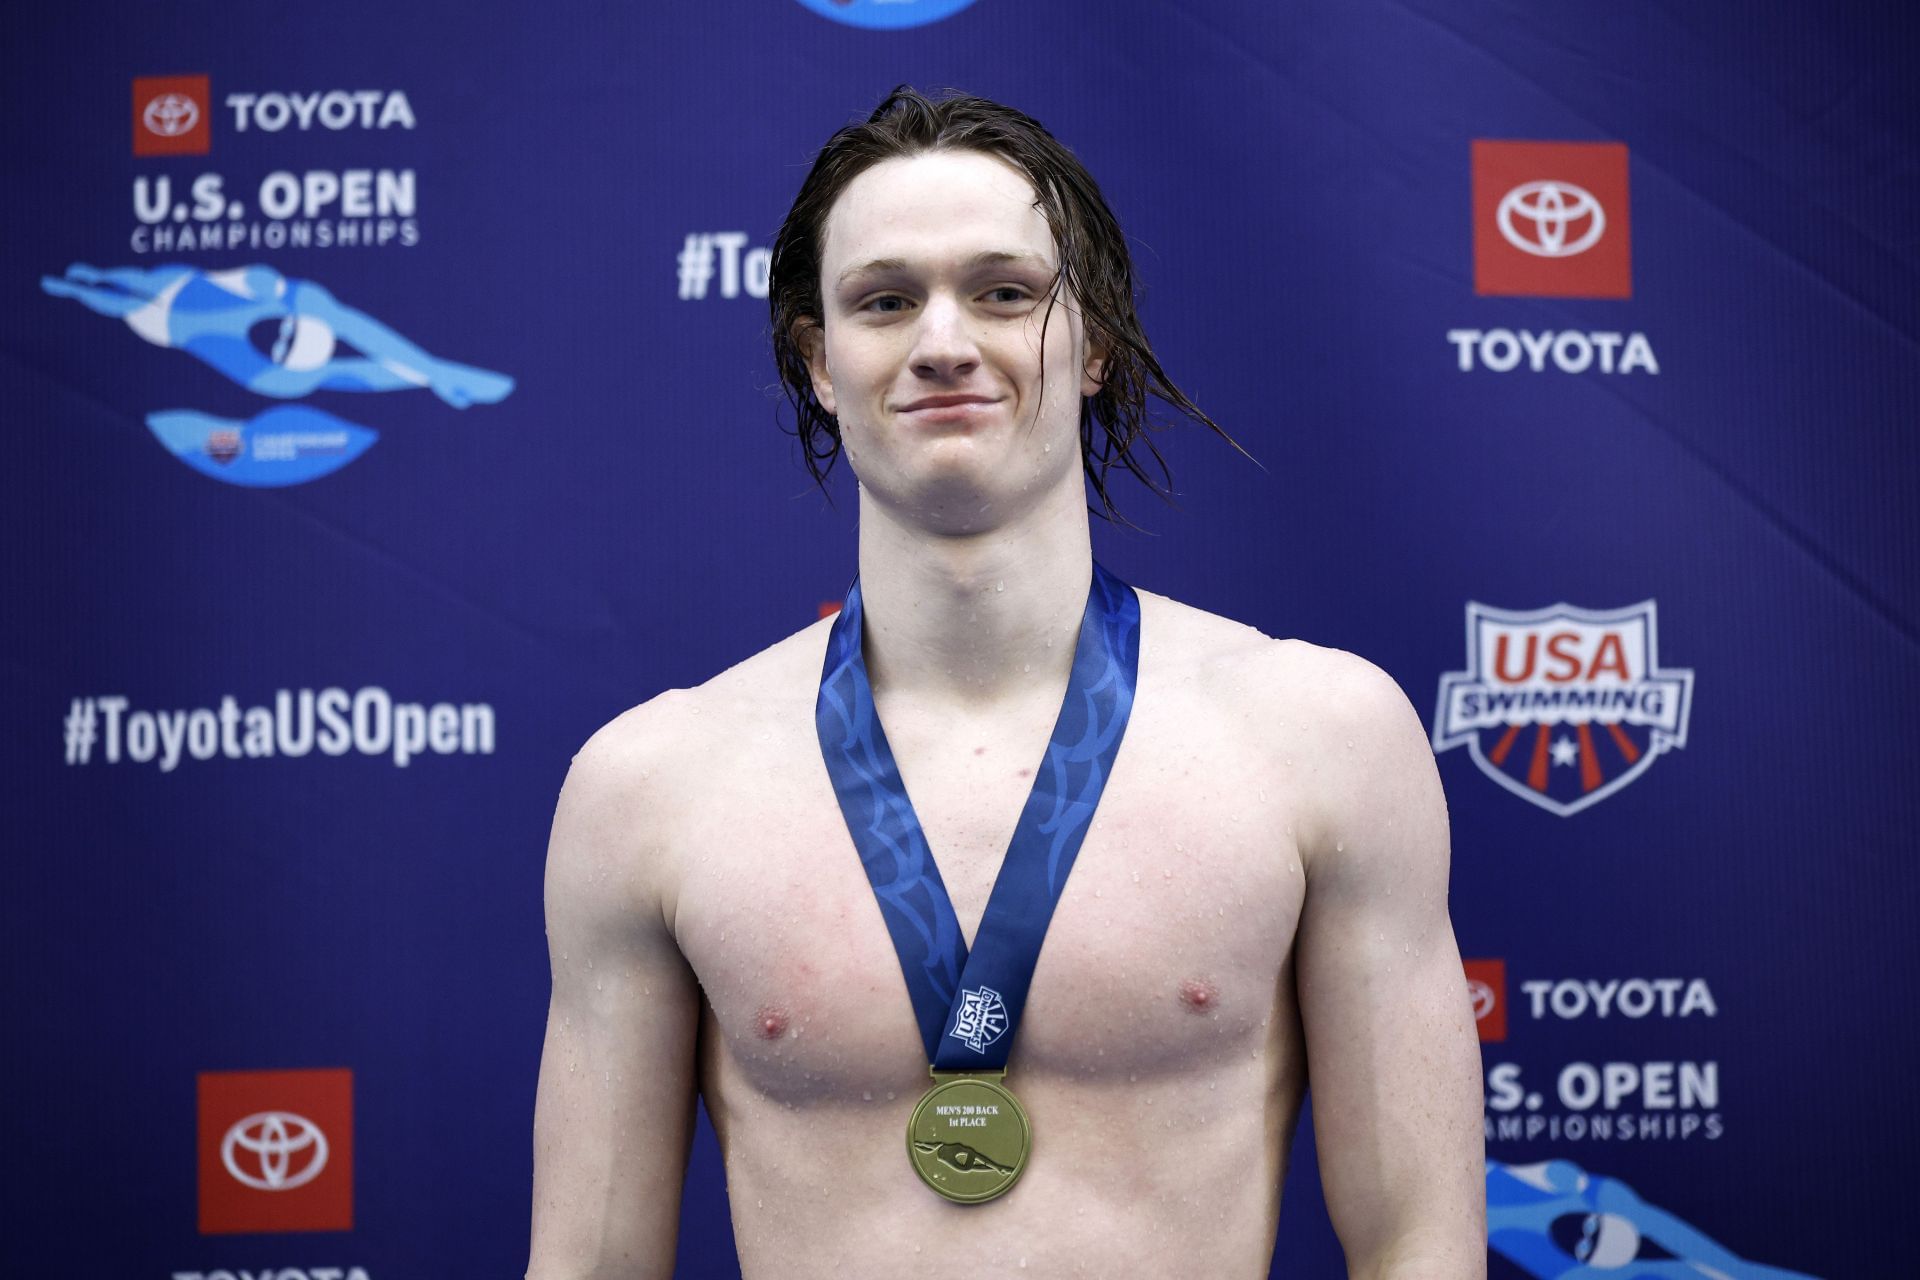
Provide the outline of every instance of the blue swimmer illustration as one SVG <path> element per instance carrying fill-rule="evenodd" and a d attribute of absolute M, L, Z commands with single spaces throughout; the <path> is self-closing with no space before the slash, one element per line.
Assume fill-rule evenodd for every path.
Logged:
<path fill-rule="evenodd" d="M 76 263 L 61 277 L 42 277 L 42 289 L 54 296 L 74 299 L 97 313 L 122 319 L 147 342 L 189 353 L 238 384 L 263 395 L 284 399 L 303 397 L 316 390 L 389 391 L 425 386 L 454 408 L 499 401 L 514 388 L 511 376 L 436 358 L 372 317 L 345 305 L 316 282 L 290 278 L 262 264 L 211 272 L 180 264 L 143 268 L 102 269 Z M 250 335 L 262 322 L 275 320 L 280 324 L 270 351 L 261 351 Z M 342 342 L 358 354 L 339 354 Z"/>
<path fill-rule="evenodd" d="M 426 388 L 455 408 L 499 402 L 514 389 L 511 376 L 437 358 L 372 317 L 342 303 L 323 286 L 259 264 L 212 272 L 184 265 L 103 269 L 75 263 L 60 277 L 41 277 L 42 289 L 51 296 L 74 299 L 96 313 L 121 319 L 145 341 L 192 355 L 242 387 L 277 400 L 297 399 L 318 391 L 375 392 Z M 276 405 L 244 421 L 183 409 L 158 411 L 145 418 L 150 430 L 169 451 L 200 473 L 230 484 L 268 488 L 303 483 L 342 467 L 377 442 L 378 432 L 305 405 Z M 264 325 L 272 328 L 270 343 L 257 336 Z"/>
<path fill-rule="evenodd" d="M 1558 1159 L 1526 1166 L 1487 1163 L 1489 1246 L 1538 1280 L 1814 1280 L 1808 1275 L 1745 1261 L 1679 1218 L 1642 1200 L 1632 1189 L 1616 1179 L 1589 1174 L 1572 1162 Z"/>

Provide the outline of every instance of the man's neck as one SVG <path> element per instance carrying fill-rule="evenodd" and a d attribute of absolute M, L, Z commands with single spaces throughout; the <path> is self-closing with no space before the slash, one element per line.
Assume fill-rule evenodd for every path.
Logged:
<path fill-rule="evenodd" d="M 1077 484 L 1041 500 L 1019 518 L 985 533 L 938 535 L 905 523 L 862 490 L 859 536 L 859 570 L 865 616 L 864 654 L 875 690 L 963 708 L 978 708 L 1044 691 L 1056 696 L 1066 687 L 1089 590 L 1092 565 L 1089 528 L 1083 496 Z"/>

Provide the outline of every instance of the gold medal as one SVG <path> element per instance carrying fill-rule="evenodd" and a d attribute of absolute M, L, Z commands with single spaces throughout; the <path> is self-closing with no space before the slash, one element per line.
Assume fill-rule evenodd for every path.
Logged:
<path fill-rule="evenodd" d="M 908 1156 L 916 1173 L 934 1192 L 955 1203 L 972 1204 L 989 1201 L 1009 1191 L 1024 1170 L 1031 1148 L 1031 1128 L 1022 1106 L 1001 1082 L 1005 1073 L 981 1074 L 933 1072 L 936 1083 L 918 1103 L 911 1116 L 907 1136 Z"/>

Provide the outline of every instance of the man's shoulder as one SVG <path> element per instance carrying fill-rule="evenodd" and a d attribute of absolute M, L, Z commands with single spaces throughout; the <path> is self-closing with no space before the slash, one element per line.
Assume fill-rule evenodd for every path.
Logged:
<path fill-rule="evenodd" d="M 568 786 L 580 785 L 597 792 L 649 792 L 657 803 L 671 797 L 676 781 L 704 777 L 723 756 L 754 736 L 757 728 L 810 713 L 817 687 L 829 620 L 822 620 L 790 635 L 694 687 L 669 689 L 627 710 L 601 727 L 575 755 Z"/>
<path fill-rule="evenodd" d="M 1396 680 L 1378 665 L 1350 652 L 1297 639 L 1274 639 L 1237 622 L 1159 597 L 1143 597 L 1143 653 L 1155 618 L 1171 651 L 1164 669 L 1210 701 L 1218 725 L 1234 728 L 1245 749 L 1286 762 L 1306 764 L 1297 819 L 1300 847 L 1319 861 L 1368 822 L 1430 824 L 1436 811 L 1444 829 L 1444 801 L 1438 801 L 1432 753 L 1420 718 Z"/>
<path fill-rule="evenodd" d="M 1143 653 L 1154 653 L 1170 670 L 1232 688 L 1236 697 L 1245 695 L 1270 704 L 1274 698 L 1293 705 L 1299 715 L 1341 723 L 1371 718 L 1404 700 L 1395 681 L 1384 670 L 1357 654 L 1295 638 L 1272 638 L 1251 625 L 1163 596 L 1143 591 Z"/>
<path fill-rule="evenodd" d="M 1280 762 L 1313 761 L 1314 793 L 1322 804 L 1339 810 L 1376 790 L 1381 772 L 1402 771 L 1431 758 L 1425 730 L 1404 691 L 1382 667 L 1354 653 L 1295 638 L 1274 638 L 1240 622 L 1162 597 L 1142 592 L 1143 683 L 1156 669 L 1161 690 L 1180 690 L 1200 701 L 1181 708 L 1209 719 L 1216 731 L 1229 733 L 1242 750 Z M 1148 653 L 1159 654 L 1151 668 Z"/>

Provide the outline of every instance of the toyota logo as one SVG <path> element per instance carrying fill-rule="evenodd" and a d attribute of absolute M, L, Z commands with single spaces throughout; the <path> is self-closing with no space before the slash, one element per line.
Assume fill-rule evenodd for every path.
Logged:
<path fill-rule="evenodd" d="M 193 98 L 179 93 L 165 93 L 157 96 L 148 103 L 142 114 L 143 123 L 150 132 L 161 137 L 176 137 L 190 132 L 199 122 L 200 110 Z"/>
<path fill-rule="evenodd" d="M 1564 181 L 1545 180 L 1525 183 L 1508 191 L 1497 206 L 1496 223 L 1503 237 L 1516 248 L 1531 255 L 1550 258 L 1569 257 L 1584 252 L 1599 241 L 1607 223 L 1601 204 L 1589 191 Z M 1586 225 L 1576 234 L 1570 234 L 1584 219 Z"/>
<path fill-rule="evenodd" d="M 326 1165 L 329 1147 L 323 1132 L 311 1120 L 285 1111 L 269 1111 L 247 1116 L 230 1126 L 221 1143 L 221 1158 L 227 1170 L 236 1180 L 251 1188 L 268 1191 L 290 1190 L 314 1180 Z"/>
<path fill-rule="evenodd" d="M 1468 986 L 1473 1011 L 1476 1022 L 1483 1020 L 1493 1011 L 1496 1003 L 1495 993 L 1490 985 L 1482 981 L 1469 979 Z"/>

